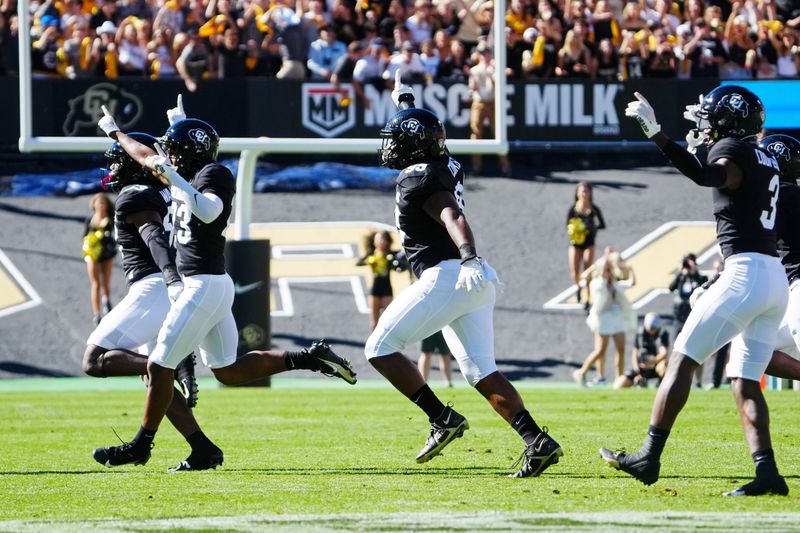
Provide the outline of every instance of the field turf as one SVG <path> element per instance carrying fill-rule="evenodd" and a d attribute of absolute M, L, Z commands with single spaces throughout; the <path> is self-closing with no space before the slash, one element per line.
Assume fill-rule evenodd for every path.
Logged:
<path fill-rule="evenodd" d="M 211 472 L 167 473 L 167 469 L 188 455 L 188 445 L 168 424 L 161 427 L 149 464 L 107 469 L 91 460 L 92 448 L 116 443 L 112 427 L 124 438 L 132 437 L 139 425 L 144 391 L 129 379 L 115 390 L 92 390 L 93 383 L 111 385 L 113 380 L 61 379 L 40 390 L 14 390 L 13 384 L 2 387 L 0 402 L 0 531 L 285 530 L 462 530 L 581 529 L 638 530 L 649 526 L 670 531 L 692 529 L 729 530 L 733 529 L 796 530 L 800 519 L 800 430 L 797 420 L 798 393 L 768 391 L 774 450 L 791 490 L 789 497 L 723 498 L 720 494 L 747 481 L 753 471 L 730 390 L 694 391 L 672 434 L 663 458 L 661 480 L 649 488 L 605 466 L 596 452 L 600 446 L 638 448 L 647 426 L 654 390 L 579 389 L 573 386 L 523 384 L 519 387 L 534 417 L 562 444 L 566 456 L 537 479 L 507 479 L 523 447 L 521 441 L 476 392 L 463 385 L 452 389 L 433 388 L 468 418 L 472 428 L 431 462 L 418 466 L 413 460 L 428 434 L 424 415 L 395 391 L 375 381 L 352 386 L 319 380 L 274 380 L 274 388 L 219 388 L 203 379 L 197 415 L 207 434 L 225 451 L 225 466 Z"/>

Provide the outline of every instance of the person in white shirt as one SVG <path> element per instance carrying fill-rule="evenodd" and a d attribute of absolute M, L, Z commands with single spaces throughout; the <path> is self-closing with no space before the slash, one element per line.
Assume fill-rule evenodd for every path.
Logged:
<path fill-rule="evenodd" d="M 388 66 L 382 75 L 385 80 L 394 79 L 398 70 L 402 78 L 407 84 L 409 79 L 412 82 L 424 79 L 425 72 L 425 68 L 419 56 L 415 51 L 414 45 L 409 41 L 404 41 L 399 52 L 392 56 Z"/>

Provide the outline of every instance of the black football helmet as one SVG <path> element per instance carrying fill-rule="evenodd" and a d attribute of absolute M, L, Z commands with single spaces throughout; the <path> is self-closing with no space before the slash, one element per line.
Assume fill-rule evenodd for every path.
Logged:
<path fill-rule="evenodd" d="M 796 182 L 800 177 L 800 141 L 788 135 L 780 134 L 773 134 L 765 137 L 759 141 L 758 146 L 774 156 L 777 161 L 780 168 L 781 175 L 781 179 L 787 181 Z"/>
<path fill-rule="evenodd" d="M 104 189 L 110 189 L 115 192 L 119 192 L 124 186 L 139 183 L 146 183 L 158 181 L 152 173 L 134 160 L 123 148 L 119 142 L 114 142 L 104 155 L 107 161 L 108 169 L 105 169 L 101 182 Z M 157 139 L 149 134 L 136 132 L 127 135 L 142 144 L 154 149 Z"/>
<path fill-rule="evenodd" d="M 185 119 L 170 126 L 162 138 L 161 143 L 180 173 L 185 179 L 190 180 L 196 172 L 209 163 L 216 162 L 219 144 L 219 136 L 215 129 L 208 123 L 198 119 Z"/>
<path fill-rule="evenodd" d="M 707 135 L 709 144 L 712 144 L 723 138 L 729 137 L 743 139 L 755 136 L 760 133 L 765 119 L 765 109 L 760 99 L 753 93 L 744 87 L 733 85 L 719 86 L 704 97 L 697 114 L 699 118 L 698 129 Z"/>
<path fill-rule="evenodd" d="M 444 126 L 433 113 L 423 109 L 415 108 L 409 108 L 398 112 L 391 118 L 380 132 L 380 136 L 383 140 L 379 155 L 381 165 L 396 169 L 403 169 L 411 164 L 447 154 L 447 150 L 445 146 L 446 135 Z"/>

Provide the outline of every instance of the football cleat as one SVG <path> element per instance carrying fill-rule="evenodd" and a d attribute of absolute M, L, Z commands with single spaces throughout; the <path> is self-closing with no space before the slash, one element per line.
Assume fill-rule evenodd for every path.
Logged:
<path fill-rule="evenodd" d="M 528 444 L 518 460 L 512 466 L 513 469 L 522 462 L 522 466 L 518 472 L 509 475 L 509 477 L 519 478 L 528 477 L 537 477 L 546 469 L 550 466 L 559 462 L 559 458 L 563 455 L 563 451 L 559 444 L 551 437 L 548 434 L 548 429 L 544 427 L 542 433 L 539 434 L 531 444 Z"/>
<path fill-rule="evenodd" d="M 659 479 L 660 461 L 651 459 L 646 456 L 638 458 L 637 454 L 629 454 L 623 451 L 613 451 L 602 447 L 599 451 L 601 457 L 609 466 L 627 473 L 646 485 L 651 485 Z"/>
<path fill-rule="evenodd" d="M 195 373 L 196 355 L 192 353 L 182 360 L 175 369 L 175 377 L 182 395 L 186 400 L 189 408 L 195 407 L 198 401 L 198 392 L 199 390 Z"/>
<path fill-rule="evenodd" d="M 469 424 L 465 417 L 453 410 L 449 403 L 440 415 L 431 424 L 431 431 L 425 445 L 416 458 L 416 463 L 423 463 L 428 461 L 439 454 L 451 441 L 462 436 L 465 430 L 469 429 Z"/>
<path fill-rule="evenodd" d="M 142 465 L 146 464 L 149 460 L 151 456 L 152 443 L 148 448 L 137 447 L 131 442 L 123 443 L 122 445 L 97 448 L 93 451 L 93 458 L 99 463 L 107 467 L 119 466 L 127 464 Z"/>
<path fill-rule="evenodd" d="M 789 491 L 788 487 L 783 477 L 779 475 L 769 479 L 761 479 L 757 478 L 737 489 L 724 493 L 723 496 L 756 496 L 772 494 L 784 496 L 788 495 Z"/>
<path fill-rule="evenodd" d="M 338 377 L 344 380 L 351 385 L 357 382 L 356 374 L 352 369 L 350 361 L 342 358 L 333 352 L 328 344 L 323 340 L 314 342 L 309 348 L 302 349 L 302 352 L 308 355 L 318 364 L 318 368 L 312 369 L 330 377 Z"/>
<path fill-rule="evenodd" d="M 168 470 L 172 472 L 185 471 L 195 471 L 213 469 L 223 464 L 223 453 L 221 449 L 214 447 L 209 451 L 201 453 L 192 452 L 189 457 L 174 467 Z"/>

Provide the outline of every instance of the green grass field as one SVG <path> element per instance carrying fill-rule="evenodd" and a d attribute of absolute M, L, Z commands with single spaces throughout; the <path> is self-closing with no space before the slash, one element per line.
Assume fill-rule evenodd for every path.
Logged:
<path fill-rule="evenodd" d="M 116 442 L 111 426 L 124 438 L 131 438 L 139 425 L 144 394 L 127 383 L 118 390 L 79 390 L 108 381 L 61 380 L 55 390 L 23 390 L 0 392 L 0 531 L 82 530 L 127 531 L 158 530 L 400 530 L 639 529 L 652 526 L 677 531 L 691 528 L 797 530 L 800 519 L 800 428 L 797 423 L 798 393 L 768 392 L 775 452 L 792 491 L 788 497 L 724 498 L 720 494 L 748 480 L 753 470 L 730 391 L 694 391 L 674 430 L 663 459 L 661 480 L 649 488 L 603 465 L 596 450 L 602 446 L 638 448 L 647 426 L 654 390 L 589 390 L 566 386 L 523 384 L 520 388 L 531 412 L 563 445 L 566 456 L 537 479 L 506 478 L 523 447 L 521 441 L 476 392 L 467 388 L 435 389 L 469 419 L 472 428 L 429 464 L 417 465 L 413 459 L 427 436 L 427 423 L 422 413 L 393 390 L 374 382 L 351 387 L 315 380 L 276 380 L 273 388 L 220 389 L 203 380 L 197 415 L 207 434 L 225 450 L 225 466 L 209 472 L 169 473 L 165 470 L 188 455 L 188 444 L 168 425 L 162 426 L 149 464 L 107 469 L 92 461 L 91 449 Z"/>

